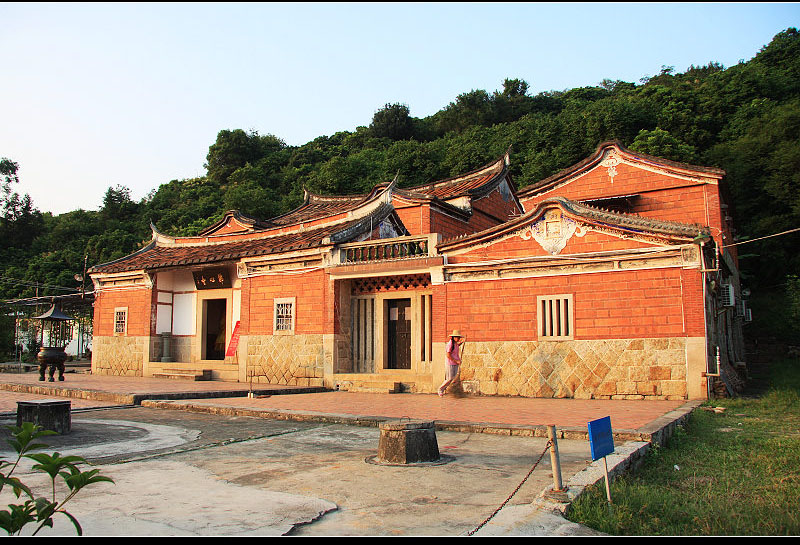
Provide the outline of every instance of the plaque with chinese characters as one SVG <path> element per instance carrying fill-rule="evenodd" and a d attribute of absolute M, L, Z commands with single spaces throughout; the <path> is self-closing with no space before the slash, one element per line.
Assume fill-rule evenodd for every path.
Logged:
<path fill-rule="evenodd" d="M 193 272 L 194 280 L 197 290 L 231 288 L 230 272 L 226 269 L 208 269 L 205 270 Z"/>

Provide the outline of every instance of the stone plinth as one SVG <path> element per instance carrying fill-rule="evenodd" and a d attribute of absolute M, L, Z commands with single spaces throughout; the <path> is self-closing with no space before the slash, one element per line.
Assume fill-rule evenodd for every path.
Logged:
<path fill-rule="evenodd" d="M 380 434 L 378 454 L 377 458 L 379 462 L 395 464 L 406 464 L 424 462 L 434 462 L 440 460 L 440 455 L 433 422 L 425 421 L 397 420 L 399 421 L 388 421 L 380 424 Z"/>
<path fill-rule="evenodd" d="M 33 400 L 31 401 L 21 401 L 17 402 L 17 426 L 21 426 L 25 422 L 30 422 L 41 427 L 46 430 L 53 431 L 60 434 L 65 434 L 71 432 L 71 401 L 57 400 Z"/>

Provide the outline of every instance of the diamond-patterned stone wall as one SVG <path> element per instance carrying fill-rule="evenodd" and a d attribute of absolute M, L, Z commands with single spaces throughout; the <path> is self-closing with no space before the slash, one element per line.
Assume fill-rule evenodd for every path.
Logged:
<path fill-rule="evenodd" d="M 249 336 L 247 342 L 247 351 L 246 370 L 247 380 L 263 383 L 304 386 L 323 386 L 325 354 L 323 343 L 323 336 L 319 334 L 299 335 Z"/>
<path fill-rule="evenodd" d="M 95 336 L 93 340 L 92 353 L 92 373 L 102 375 L 129 376 L 142 376 L 144 359 L 149 350 L 150 337 L 130 336 Z"/>
<path fill-rule="evenodd" d="M 461 379 L 466 391 L 487 395 L 501 395 L 550 398 L 607 399 L 683 399 L 687 397 L 686 378 L 686 346 L 684 338 L 659 338 L 546 342 L 470 342 L 465 344 L 462 363 Z"/>

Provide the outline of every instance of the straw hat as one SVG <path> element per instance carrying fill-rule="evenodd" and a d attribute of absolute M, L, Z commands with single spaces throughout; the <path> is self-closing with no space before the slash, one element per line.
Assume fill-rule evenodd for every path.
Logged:
<path fill-rule="evenodd" d="M 461 338 L 463 336 L 460 334 L 460 330 L 457 329 L 456 328 L 450 336 L 453 337 L 457 337 Z"/>

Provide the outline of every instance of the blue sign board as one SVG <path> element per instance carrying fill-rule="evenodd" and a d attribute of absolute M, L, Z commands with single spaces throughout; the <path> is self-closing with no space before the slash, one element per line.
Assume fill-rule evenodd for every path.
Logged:
<path fill-rule="evenodd" d="M 603 457 L 614 452 L 614 445 L 610 417 L 606 417 L 588 422 L 589 437 L 592 458 L 593 462 Z"/>

